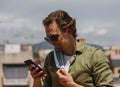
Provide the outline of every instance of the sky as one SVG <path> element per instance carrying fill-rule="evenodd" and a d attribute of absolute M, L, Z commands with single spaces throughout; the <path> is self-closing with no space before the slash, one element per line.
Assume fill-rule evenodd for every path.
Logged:
<path fill-rule="evenodd" d="M 89 43 L 101 45 L 120 45 L 120 9 L 120 0 L 0 0 L 0 44 L 4 44 L 7 42 L 8 42 L 12 44 L 35 44 L 44 41 L 45 34 L 44 27 L 42 24 L 42 20 L 50 13 L 56 10 L 57 10 L 61 9 L 66 11 L 70 14 L 69 15 L 76 19 L 76 24 L 78 37 L 76 38 L 84 38 L 86 39 L 86 43 Z"/>

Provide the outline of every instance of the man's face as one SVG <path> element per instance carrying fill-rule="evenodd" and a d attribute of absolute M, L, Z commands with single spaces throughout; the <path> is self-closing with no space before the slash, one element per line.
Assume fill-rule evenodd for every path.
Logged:
<path fill-rule="evenodd" d="M 73 35 L 69 32 L 67 30 L 64 32 L 63 33 L 57 25 L 55 21 L 53 21 L 46 29 L 46 34 L 47 38 L 46 39 L 50 42 L 48 43 L 52 44 L 55 48 L 56 49 L 63 51 L 64 54 L 68 54 L 69 56 L 69 52 L 70 54 L 72 50 L 73 52 L 74 46 L 74 40 L 75 42 Z"/>

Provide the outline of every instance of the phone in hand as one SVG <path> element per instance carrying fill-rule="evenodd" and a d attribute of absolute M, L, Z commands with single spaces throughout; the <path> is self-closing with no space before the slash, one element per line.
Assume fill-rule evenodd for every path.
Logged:
<path fill-rule="evenodd" d="M 35 63 L 30 59 L 24 61 L 25 65 L 29 67 L 29 66 L 33 64 L 33 65 L 36 66 L 31 69 L 35 69 L 35 67 L 38 67 L 38 71 L 37 72 L 43 71 L 43 69 Z"/>

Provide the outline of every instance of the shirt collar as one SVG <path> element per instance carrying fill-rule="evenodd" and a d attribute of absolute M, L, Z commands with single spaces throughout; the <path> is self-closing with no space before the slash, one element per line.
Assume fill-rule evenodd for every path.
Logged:
<path fill-rule="evenodd" d="M 85 44 L 83 43 L 79 43 L 81 42 L 76 41 L 76 47 L 75 54 L 78 55 L 82 54 L 83 50 L 84 52 Z"/>

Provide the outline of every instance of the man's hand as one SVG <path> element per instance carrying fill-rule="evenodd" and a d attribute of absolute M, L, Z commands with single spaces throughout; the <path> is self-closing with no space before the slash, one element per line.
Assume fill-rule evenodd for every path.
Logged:
<path fill-rule="evenodd" d="M 38 68 L 33 65 L 32 64 L 29 68 L 28 66 L 28 69 L 30 72 L 34 80 L 40 79 L 38 80 L 42 79 L 41 78 L 46 76 L 47 74 L 46 75 L 45 71 L 42 71 L 38 72 Z"/>
<path fill-rule="evenodd" d="M 61 84 L 66 87 L 84 87 L 82 86 L 81 86 L 75 83 L 71 75 L 63 69 L 59 69 L 56 73 L 57 73 L 60 84 Z"/>

